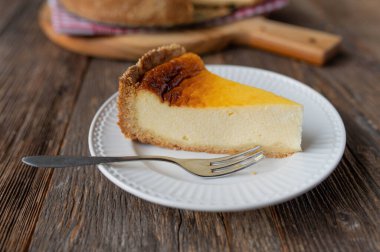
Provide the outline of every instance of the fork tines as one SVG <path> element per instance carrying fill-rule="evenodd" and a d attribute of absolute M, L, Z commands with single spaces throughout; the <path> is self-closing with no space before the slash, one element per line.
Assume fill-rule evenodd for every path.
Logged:
<path fill-rule="evenodd" d="M 261 151 L 261 146 L 257 146 L 244 152 L 229 156 L 215 159 L 213 159 L 215 160 L 210 162 L 211 170 L 213 172 L 226 172 L 227 169 L 233 171 L 235 171 L 243 169 L 249 166 L 254 164 L 265 157 L 262 150 Z"/>

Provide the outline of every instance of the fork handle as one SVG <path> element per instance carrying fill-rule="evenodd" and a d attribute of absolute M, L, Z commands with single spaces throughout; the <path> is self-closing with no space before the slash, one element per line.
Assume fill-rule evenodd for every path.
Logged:
<path fill-rule="evenodd" d="M 135 156 L 113 157 L 95 157 L 97 156 L 89 157 L 67 156 L 28 156 L 22 158 L 22 162 L 31 166 L 36 167 L 41 167 L 60 168 L 76 166 L 95 165 L 100 164 L 120 162 L 133 161 L 150 160 L 154 160 L 172 162 L 176 163 L 175 159 L 166 157 L 158 156 Z"/>

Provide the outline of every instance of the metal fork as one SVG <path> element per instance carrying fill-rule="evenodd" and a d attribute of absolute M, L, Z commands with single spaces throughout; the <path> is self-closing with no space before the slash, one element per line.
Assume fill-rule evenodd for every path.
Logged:
<path fill-rule="evenodd" d="M 203 177 L 215 177 L 230 174 L 239 171 L 252 165 L 258 162 L 265 157 L 259 145 L 253 148 L 238 154 L 218 158 L 206 159 L 184 159 L 161 156 L 135 156 L 113 157 L 96 157 L 98 156 L 88 157 L 62 156 L 28 156 L 22 158 L 22 162 L 31 166 L 38 167 L 62 168 L 64 167 L 103 164 L 110 163 L 132 161 L 153 160 L 170 162 L 178 165 L 187 171 L 195 175 Z"/>

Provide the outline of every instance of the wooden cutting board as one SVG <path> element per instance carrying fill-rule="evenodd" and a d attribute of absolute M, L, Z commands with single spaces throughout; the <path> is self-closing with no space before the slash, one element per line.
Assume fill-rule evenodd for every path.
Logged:
<path fill-rule="evenodd" d="M 275 53 L 294 58 L 318 65 L 322 65 L 328 61 L 337 51 L 341 43 L 341 37 L 328 33 L 277 22 L 261 17 L 257 17 L 231 23 L 225 25 L 208 28 L 183 30 L 179 31 L 171 31 L 156 33 L 143 33 L 113 36 L 98 36 L 94 37 L 72 36 L 56 33 L 52 26 L 50 16 L 50 10 L 47 5 L 43 5 L 39 14 L 39 23 L 43 31 L 50 40 L 64 48 L 81 54 L 105 58 L 135 60 L 149 50 L 165 44 L 176 43 L 182 44 L 187 50 L 200 54 L 219 50 L 230 44 L 244 45 L 262 49 Z"/>

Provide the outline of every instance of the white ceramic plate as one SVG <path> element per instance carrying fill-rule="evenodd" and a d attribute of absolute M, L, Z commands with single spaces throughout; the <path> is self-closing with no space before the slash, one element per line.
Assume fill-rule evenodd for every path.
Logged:
<path fill-rule="evenodd" d="M 304 117 L 302 142 L 303 152 L 295 154 L 290 157 L 282 159 L 266 159 L 251 167 L 227 177 L 215 178 L 203 178 L 195 176 L 170 163 L 149 161 L 107 165 L 99 165 L 99 170 L 109 179 L 118 186 L 136 196 L 155 203 L 171 207 L 204 211 L 234 211 L 258 208 L 282 202 L 293 198 L 311 189 L 325 179 L 335 168 L 343 155 L 346 139 L 345 130 L 342 120 L 333 106 L 322 96 L 314 90 L 299 82 L 288 77 L 268 71 L 252 68 L 222 65 L 206 66 L 211 71 L 226 78 L 270 91 L 293 100 L 304 105 Z M 124 138 L 117 125 L 117 109 L 116 104 L 117 94 L 115 94 L 104 103 L 95 116 L 90 127 L 89 138 L 89 146 L 91 155 L 98 156 L 149 155 L 160 155 L 188 158 L 207 158 L 221 156 L 204 153 L 177 151 L 136 143 Z"/>

